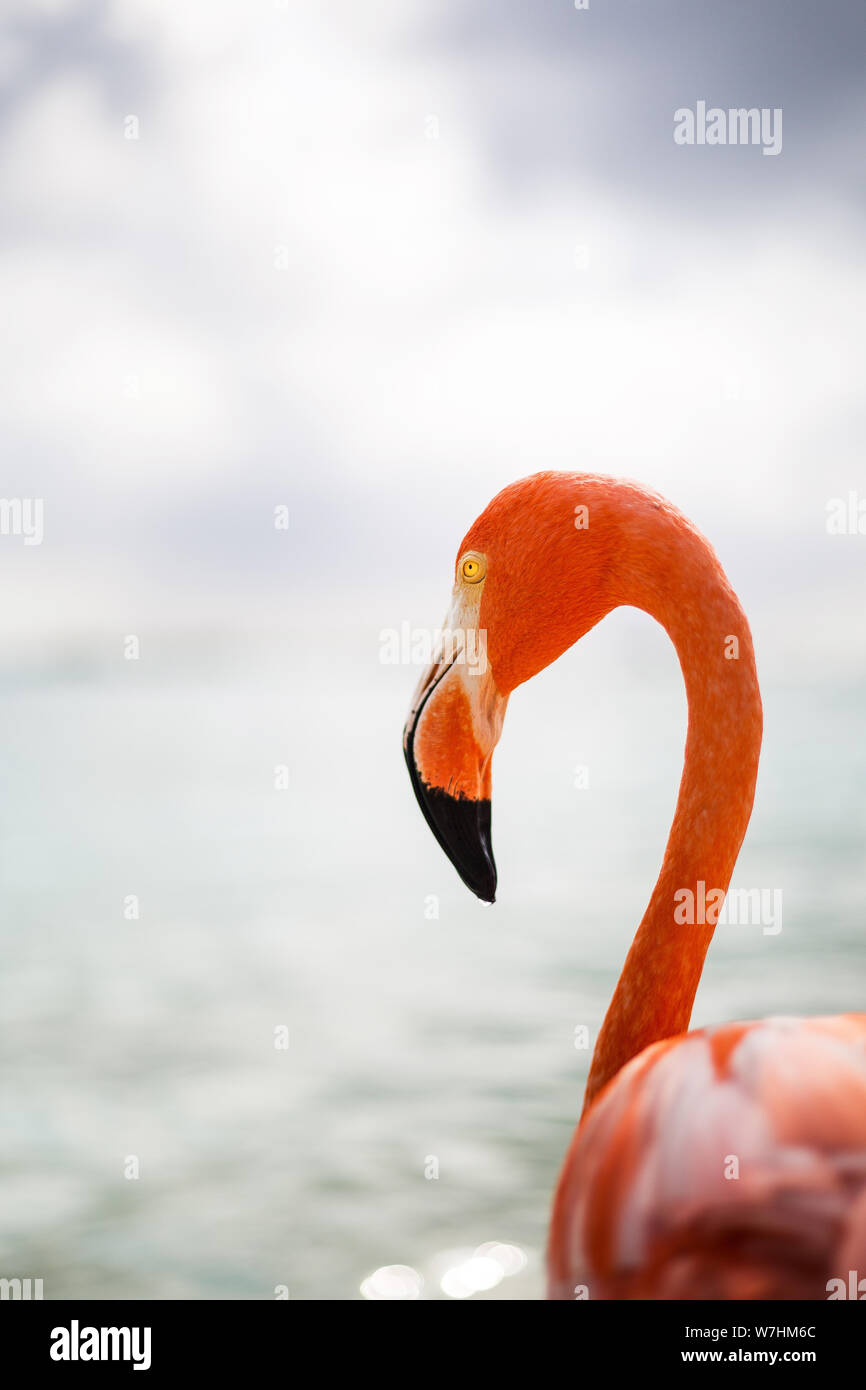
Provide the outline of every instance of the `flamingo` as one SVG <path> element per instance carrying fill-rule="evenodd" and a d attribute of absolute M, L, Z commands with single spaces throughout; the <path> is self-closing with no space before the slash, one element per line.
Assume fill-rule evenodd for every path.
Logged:
<path fill-rule="evenodd" d="M 491 843 L 491 761 L 511 691 L 545 668 L 618 605 L 644 609 L 666 629 L 678 654 L 688 697 L 688 727 L 683 771 L 663 864 L 595 1043 L 582 1111 L 555 1191 L 548 1245 L 549 1299 L 789 1299 L 866 1298 L 866 1014 L 769 1019 L 688 1030 L 693 1002 L 721 904 L 750 818 L 762 735 L 762 709 L 749 624 L 714 552 L 693 524 L 666 499 L 633 482 L 604 476 L 547 471 L 519 481 L 501 491 L 471 527 L 458 551 L 452 600 L 440 650 L 416 690 L 404 731 L 404 751 L 416 797 L 430 828 L 466 885 L 482 900 L 494 902 L 497 878 Z M 683 889 L 714 902 L 700 921 L 685 921 Z"/>

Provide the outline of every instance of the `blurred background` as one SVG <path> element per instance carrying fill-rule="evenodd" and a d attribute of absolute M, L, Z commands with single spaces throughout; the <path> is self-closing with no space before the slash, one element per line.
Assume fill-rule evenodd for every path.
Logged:
<path fill-rule="evenodd" d="M 596 1032 L 660 864 L 681 768 L 686 712 L 678 664 L 665 634 L 644 615 L 622 609 L 513 698 L 494 769 L 499 902 L 486 909 L 466 892 L 423 824 L 401 760 L 400 730 L 419 670 L 382 660 L 388 631 L 435 627 L 445 614 L 458 542 L 492 495 L 513 479 L 546 467 L 628 474 L 667 494 L 712 540 L 752 622 L 765 703 L 765 744 L 755 812 L 733 884 L 783 890 L 784 928 L 719 927 L 693 1021 L 865 1007 L 866 533 L 828 534 L 828 503 L 865 496 L 864 8 L 854 0 L 727 3 L 541 0 L 247 0 L 5 0 L 0 45 L 0 440 L 4 497 L 44 500 L 44 540 L 0 535 L 2 755 L 0 806 L 0 1275 L 43 1277 L 45 1297 L 540 1298 L 549 1200 L 580 1105 L 589 1056 L 574 1029 Z M 674 111 L 707 105 L 783 108 L 783 150 L 675 145 Z"/>

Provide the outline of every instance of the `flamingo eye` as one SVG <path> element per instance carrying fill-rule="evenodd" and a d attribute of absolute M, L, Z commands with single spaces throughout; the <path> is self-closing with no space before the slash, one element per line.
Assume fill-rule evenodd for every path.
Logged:
<path fill-rule="evenodd" d="M 460 568 L 461 578 L 470 583 L 478 583 L 485 577 L 486 565 L 483 556 L 470 555 L 463 560 Z"/>

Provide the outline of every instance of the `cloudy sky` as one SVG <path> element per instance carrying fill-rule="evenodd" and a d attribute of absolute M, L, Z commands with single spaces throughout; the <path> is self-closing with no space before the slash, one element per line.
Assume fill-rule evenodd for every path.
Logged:
<path fill-rule="evenodd" d="M 202 623 L 286 622 L 299 601 L 345 606 L 347 591 L 394 597 L 394 619 L 438 620 L 455 548 L 471 520 L 502 485 L 542 466 L 606 471 L 636 476 L 670 495 L 711 536 L 746 593 L 791 592 L 857 623 L 862 591 L 848 603 L 863 565 L 850 542 L 827 549 L 825 503 L 864 480 L 863 329 L 866 292 L 862 142 L 866 13 L 854 0 L 825 9 L 803 0 L 697 6 L 687 0 L 516 3 L 512 0 L 252 0 L 7 0 L 0 57 L 0 169 L 2 442 L 6 495 L 45 498 L 45 544 L 27 549 L 5 537 L 7 652 L 39 633 Z M 680 147 L 673 142 L 674 111 L 697 104 L 783 108 L 783 152 L 770 159 L 757 147 Z M 274 534 L 273 506 L 289 505 L 290 533 Z"/>

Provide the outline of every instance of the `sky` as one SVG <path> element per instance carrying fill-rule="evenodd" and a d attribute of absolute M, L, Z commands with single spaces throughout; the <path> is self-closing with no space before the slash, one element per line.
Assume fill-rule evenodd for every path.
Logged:
<path fill-rule="evenodd" d="M 16 662 L 41 637 L 148 627 L 285 625 L 299 608 L 347 615 L 347 592 L 400 620 L 439 621 L 458 541 L 492 495 L 512 479 L 548 467 L 628 474 L 666 493 L 704 529 L 756 604 L 795 592 L 808 619 L 860 623 L 862 561 L 852 537 L 827 547 L 825 505 L 863 482 L 862 337 L 866 290 L 862 156 L 865 15 L 861 5 L 637 3 L 467 3 L 190 0 L 8 0 L 0 50 L 0 291 L 5 308 L 0 427 L 7 495 L 45 498 L 45 543 L 31 549 L 7 537 L 6 651 Z M 674 111 L 698 102 L 783 109 L 783 151 L 769 159 L 756 147 L 680 147 L 673 141 Z M 274 533 L 273 510 L 289 507 L 289 532 Z"/>

